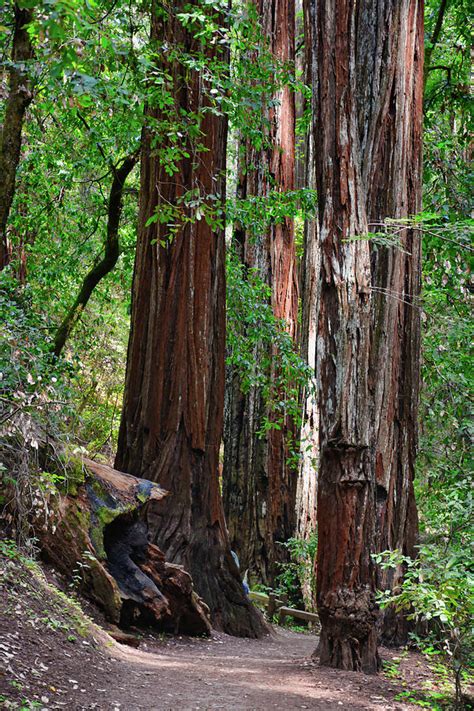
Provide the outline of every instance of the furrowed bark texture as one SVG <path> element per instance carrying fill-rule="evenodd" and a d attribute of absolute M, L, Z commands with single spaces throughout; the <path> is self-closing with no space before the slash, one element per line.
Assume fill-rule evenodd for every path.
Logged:
<path fill-rule="evenodd" d="M 264 417 L 275 420 L 275 414 L 264 402 L 261 388 L 253 386 L 247 394 L 243 394 L 238 374 L 231 370 L 228 375 L 226 411 L 224 476 L 224 504 L 232 547 L 238 552 L 242 569 L 249 569 L 256 580 L 272 585 L 278 572 L 278 563 L 287 559 L 287 550 L 282 544 L 294 533 L 296 473 L 287 461 L 289 456 L 288 438 L 295 435 L 294 424 L 288 419 L 279 430 L 273 428 L 262 438 L 256 434 L 263 426 Z M 247 140 L 239 169 L 238 198 L 264 197 L 275 188 L 283 193 L 294 189 L 295 172 L 295 104 L 293 92 L 286 86 L 279 89 L 273 97 L 275 105 L 262 111 L 262 130 L 265 134 L 265 146 L 259 151 Z M 271 288 L 271 301 L 274 315 L 285 322 L 288 331 L 294 339 L 296 333 L 298 293 L 293 219 L 285 218 L 279 223 L 270 225 L 265 234 L 256 236 L 238 227 L 234 234 L 234 244 L 245 266 L 258 271 L 259 275 Z M 269 43 L 269 48 L 278 62 L 294 62 L 294 4 L 289 0 L 277 0 L 271 4 L 260 0 L 257 4 L 263 32 Z M 261 348 L 256 351 L 256 358 L 266 357 Z M 275 356 L 273 368 L 278 368 Z M 263 129 L 266 120 L 269 128 Z"/>
<path fill-rule="evenodd" d="M 26 27 L 32 20 L 32 9 L 22 9 L 15 3 L 14 8 L 14 28 L 12 46 L 11 66 L 9 70 L 9 85 L 1 137 L 0 156 L 0 270 L 9 265 L 11 254 L 7 238 L 7 223 L 15 192 L 16 173 L 20 158 L 23 122 L 26 110 L 32 99 L 30 84 L 26 71 L 28 62 L 33 58 L 33 48 Z"/>
<path fill-rule="evenodd" d="M 209 87 L 202 73 L 186 68 L 174 53 L 161 67 L 172 78 L 164 87 L 174 99 L 178 120 L 190 121 L 201 115 L 200 133 L 196 141 L 183 126 L 182 146 L 186 152 L 177 162 L 178 171 L 169 176 L 159 153 L 162 139 L 155 149 L 152 128 L 168 123 L 172 107 L 148 109 L 148 126 L 143 137 L 139 234 L 134 277 L 131 326 L 124 402 L 116 462 L 123 470 L 161 483 L 170 493 L 167 502 L 158 502 L 148 510 L 148 525 L 167 560 L 184 565 L 193 578 L 196 589 L 210 607 L 213 625 L 231 634 L 257 636 L 265 630 L 263 620 L 244 595 L 237 568 L 231 556 L 219 488 L 218 466 L 223 420 L 225 337 L 225 246 L 223 230 L 196 218 L 195 210 L 181 201 L 191 194 L 210 206 L 209 194 L 225 200 L 225 172 L 226 119 L 203 109 L 210 106 Z M 203 48 L 176 16 L 183 10 L 184 2 L 154 13 L 152 23 L 152 39 L 160 47 L 175 47 L 189 56 L 203 49 L 211 59 L 225 59 L 225 51 L 216 43 Z M 170 206 L 182 206 L 184 216 L 175 235 L 170 235 L 169 227 L 158 222 L 145 226 L 151 216 Z"/>
<path fill-rule="evenodd" d="M 394 472 L 389 459 L 399 457 L 398 447 L 403 442 L 405 457 L 414 457 L 412 412 L 416 412 L 419 338 L 415 334 L 418 322 L 412 302 L 419 285 L 419 247 L 410 236 L 411 256 L 394 249 L 374 251 L 367 240 L 354 238 L 367 234 L 369 223 L 416 209 L 419 192 L 421 105 L 418 95 L 422 81 L 422 4 L 417 0 L 385 1 L 321 0 L 316 9 L 318 80 L 317 168 L 321 257 L 321 283 L 317 358 L 320 404 L 321 452 L 318 497 L 318 608 L 322 625 L 320 659 L 322 664 L 373 673 L 378 668 L 374 568 L 371 557 L 387 529 L 401 531 L 406 542 L 411 521 L 416 520 L 411 480 L 412 472 L 402 471 L 399 458 Z M 392 365 L 393 354 L 385 347 L 390 328 L 394 333 L 389 345 L 401 351 L 409 340 L 415 362 Z M 376 487 L 382 480 L 388 495 L 376 519 Z M 382 434 L 388 420 L 399 435 L 394 441 Z M 396 511 L 394 525 L 388 524 L 383 512 Z M 397 311 L 387 314 L 392 305 L 395 283 L 400 287 L 395 297 Z M 404 407 L 410 414 L 406 421 L 397 420 Z M 408 307 L 400 323 L 400 301 Z M 396 403 L 393 418 L 387 411 L 390 402 Z M 412 190 L 417 198 L 410 203 L 405 193 Z"/>
<path fill-rule="evenodd" d="M 417 430 L 420 372 L 420 347 L 421 232 L 397 227 L 398 246 L 372 250 L 372 337 L 370 375 L 375 433 L 374 461 L 377 497 L 377 550 L 398 550 L 414 558 L 418 529 L 418 520 L 413 484 L 417 446 Z M 370 68 L 370 59 L 361 52 L 359 63 L 388 83 L 387 109 L 379 115 L 375 134 L 377 139 L 364 164 L 367 188 L 367 208 L 372 231 L 379 231 L 378 225 L 387 217 L 402 221 L 421 211 L 423 63 L 423 2 L 403 2 L 397 15 L 397 4 L 391 8 L 393 33 L 397 40 L 392 39 L 386 64 L 374 62 Z M 406 642 L 408 629 L 405 617 L 388 610 L 380 614 L 381 632 L 383 643 L 401 644 Z M 377 571 L 378 588 L 394 589 L 400 582 L 404 570 Z M 359 103 L 360 116 L 369 102 L 368 95 L 361 93 Z M 367 145 L 369 138 L 363 138 L 363 145 Z"/>

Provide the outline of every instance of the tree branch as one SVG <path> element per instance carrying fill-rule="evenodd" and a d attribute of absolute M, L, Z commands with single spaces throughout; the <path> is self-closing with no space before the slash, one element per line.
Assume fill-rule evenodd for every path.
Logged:
<path fill-rule="evenodd" d="M 97 261 L 85 277 L 77 297 L 59 327 L 54 338 L 53 351 L 56 356 L 60 355 L 70 335 L 87 304 L 94 289 L 105 276 L 112 271 L 118 259 L 120 251 L 118 232 L 123 205 L 122 201 L 124 184 L 128 176 L 138 161 L 139 151 L 127 156 L 119 168 L 114 168 L 114 176 L 109 196 L 108 211 L 107 234 L 105 244 L 105 250 L 103 258 Z"/>
<path fill-rule="evenodd" d="M 435 25 L 433 31 L 425 49 L 424 70 L 424 85 L 426 85 L 427 76 L 430 69 L 430 65 L 433 52 L 438 42 L 441 32 L 443 24 L 445 12 L 448 4 L 448 0 L 441 0 L 439 7 Z"/>

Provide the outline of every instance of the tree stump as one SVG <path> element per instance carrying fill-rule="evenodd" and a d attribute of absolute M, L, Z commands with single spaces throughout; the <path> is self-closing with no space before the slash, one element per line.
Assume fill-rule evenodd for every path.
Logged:
<path fill-rule="evenodd" d="M 161 630 L 193 635 L 210 634 L 209 609 L 194 591 L 191 576 L 181 567 L 167 563 L 163 554 L 155 545 L 149 543 L 147 526 L 142 517 L 144 507 L 148 502 L 162 499 L 168 493 L 157 484 L 126 474 L 87 459 L 75 460 L 73 473 L 68 479 L 67 490 L 59 495 L 52 504 L 53 513 L 46 528 L 37 531 L 42 554 L 70 579 L 76 580 L 84 593 L 98 604 L 112 623 L 125 627 L 133 624 L 154 626 Z"/>

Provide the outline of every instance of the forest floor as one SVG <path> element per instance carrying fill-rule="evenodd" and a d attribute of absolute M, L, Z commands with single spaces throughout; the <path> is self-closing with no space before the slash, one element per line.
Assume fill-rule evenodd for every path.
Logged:
<path fill-rule="evenodd" d="M 204 711 L 209 709 L 232 710 L 302 709 L 399 710 L 417 708 L 411 703 L 417 699 L 427 708 L 441 708 L 428 702 L 437 691 L 437 681 L 423 656 L 413 653 L 382 650 L 386 672 L 373 677 L 319 667 L 312 657 L 318 639 L 312 635 L 275 627 L 274 633 L 261 640 L 238 639 L 216 632 L 210 638 L 191 638 L 160 635 L 144 635 L 137 649 L 118 644 L 102 629 L 85 616 L 78 604 L 49 584 L 38 566 L 6 556 L 0 556 L 0 702 L 5 709 L 97 709 L 107 711 Z"/>

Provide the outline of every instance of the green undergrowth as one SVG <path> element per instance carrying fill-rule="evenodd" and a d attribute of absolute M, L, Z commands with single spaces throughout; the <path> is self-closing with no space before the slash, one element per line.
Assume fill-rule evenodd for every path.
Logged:
<path fill-rule="evenodd" d="M 382 673 L 385 678 L 398 684 L 402 687 L 393 700 L 411 704 L 434 711 L 446 711 L 450 709 L 473 709 L 471 704 L 465 696 L 460 703 L 456 704 L 455 697 L 455 686 L 449 670 L 446 665 L 427 649 L 423 655 L 426 661 L 431 677 L 421 683 L 419 687 L 413 685 L 410 680 L 404 672 L 403 664 L 409 659 L 409 651 L 405 648 L 400 654 L 382 662 Z M 463 682 L 467 685 L 470 681 L 468 673 L 463 672 Z"/>
<path fill-rule="evenodd" d="M 16 604 L 31 597 L 43 605 L 43 616 L 38 617 L 34 609 L 29 610 L 25 607 L 25 612 L 32 619 L 46 628 L 54 630 L 61 630 L 66 633 L 69 641 L 76 641 L 77 637 L 86 638 L 94 629 L 94 622 L 85 614 L 77 600 L 63 592 L 48 581 L 39 563 L 21 552 L 12 540 L 0 540 L 0 563 L 2 570 L 2 583 L 8 590 L 9 594 L 8 607 L 3 611 L 7 615 L 13 612 Z"/>
<path fill-rule="evenodd" d="M 83 610 L 78 601 L 49 582 L 39 563 L 26 555 L 10 540 L 3 538 L 0 542 L 0 625 L 2 644 L 2 663 L 6 658 L 5 672 L 0 677 L 0 708 L 22 709 L 44 708 L 45 704 L 41 702 L 41 693 L 36 693 L 41 687 L 50 696 L 56 692 L 56 669 L 52 669 L 49 660 L 43 656 L 43 651 L 51 657 L 50 649 L 55 649 L 54 656 L 66 654 L 70 657 L 84 648 L 91 649 L 97 647 L 96 636 L 100 631 Z M 47 683 L 37 687 L 42 679 Z"/>

